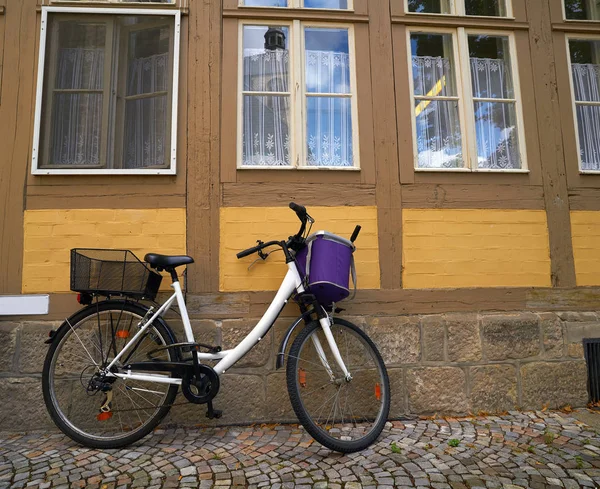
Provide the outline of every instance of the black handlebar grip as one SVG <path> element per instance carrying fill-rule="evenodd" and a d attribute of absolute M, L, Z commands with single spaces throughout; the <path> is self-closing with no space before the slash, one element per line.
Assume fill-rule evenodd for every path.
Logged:
<path fill-rule="evenodd" d="M 255 246 L 255 247 L 247 249 L 236 254 L 236 257 L 239 259 L 248 256 L 257 252 L 263 247 L 259 246 Z"/>
<path fill-rule="evenodd" d="M 357 238 L 361 230 L 361 226 L 359 225 L 358 224 L 355 228 L 353 233 L 350 239 L 351 242 L 354 242 Z"/>
<path fill-rule="evenodd" d="M 294 210 L 300 218 L 301 215 L 302 217 L 306 216 L 307 212 L 305 207 L 301 205 L 291 202 L 289 205 L 290 209 Z"/>

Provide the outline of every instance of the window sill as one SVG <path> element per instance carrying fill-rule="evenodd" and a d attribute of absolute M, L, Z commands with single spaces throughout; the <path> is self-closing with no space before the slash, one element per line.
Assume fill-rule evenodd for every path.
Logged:
<path fill-rule="evenodd" d="M 429 16 L 437 18 L 468 19 L 472 18 L 475 19 L 487 20 L 510 21 L 514 21 L 517 19 L 512 16 L 496 16 L 474 15 L 459 15 L 455 13 L 429 13 L 409 12 L 405 12 L 406 17 L 411 17 L 420 18 Z"/>
<path fill-rule="evenodd" d="M 271 10 L 285 11 L 300 12 L 320 12 L 343 13 L 354 13 L 354 9 L 336 9 L 326 8 L 288 7 L 263 6 L 238 5 L 237 9 L 244 10 L 268 11 Z"/>
<path fill-rule="evenodd" d="M 32 174 L 37 176 L 42 175 L 48 176 L 55 175 L 137 175 L 176 175 L 176 169 L 173 168 L 163 169 L 141 169 L 137 170 L 127 169 L 49 169 L 36 169 L 32 170 Z"/>
<path fill-rule="evenodd" d="M 600 175 L 600 170 L 580 170 L 579 173 L 581 175 Z"/>
<path fill-rule="evenodd" d="M 298 167 L 286 166 L 243 166 L 236 169 L 245 171 L 250 170 L 267 170 L 288 171 L 292 171 L 296 170 L 301 171 L 344 171 L 357 172 L 361 170 L 359 167 L 347 167 L 325 166 L 302 166 Z"/>
<path fill-rule="evenodd" d="M 527 169 L 479 169 L 473 170 L 469 168 L 447 168 L 449 169 L 441 168 L 414 168 L 415 172 L 424 173 L 464 173 L 473 174 L 482 173 L 517 174 L 527 174 L 531 171 Z"/>

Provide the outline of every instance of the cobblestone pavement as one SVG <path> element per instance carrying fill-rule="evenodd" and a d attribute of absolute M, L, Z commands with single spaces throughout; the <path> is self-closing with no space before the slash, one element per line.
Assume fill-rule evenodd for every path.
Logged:
<path fill-rule="evenodd" d="M 424 419 L 389 423 L 379 441 L 368 450 L 350 455 L 337 454 L 323 448 L 296 425 L 182 429 L 161 429 L 128 449 L 100 451 L 83 448 L 58 433 L 0 434 L 0 489 L 30 487 L 109 489 L 140 487 L 156 489 L 181 487 L 256 488 L 336 488 L 341 489 L 409 487 L 431 487 L 436 489 L 544 487 L 555 488 L 600 487 L 600 433 L 569 414 L 557 412 L 514 412 L 507 415 L 459 419 Z"/>

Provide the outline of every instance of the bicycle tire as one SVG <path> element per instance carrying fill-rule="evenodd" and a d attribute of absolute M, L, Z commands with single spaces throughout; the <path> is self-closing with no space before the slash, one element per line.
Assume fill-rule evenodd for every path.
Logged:
<path fill-rule="evenodd" d="M 59 429 L 73 440 L 87 447 L 105 449 L 124 447 L 141 439 L 153 430 L 167 414 L 177 394 L 178 385 L 152 383 L 152 390 L 145 389 L 148 383 L 144 382 L 142 387 L 136 387 L 142 382 L 119 379 L 115 380 L 110 390 L 119 395 L 119 402 L 113 397 L 114 409 L 109 419 L 100 421 L 97 417 L 98 429 L 113 429 L 112 424 L 120 423 L 121 432 L 104 436 L 90 430 L 94 427 L 93 415 L 99 416 L 99 408 L 103 403 L 104 394 L 100 392 L 90 395 L 85 384 L 97 368 L 97 358 L 104 360 L 102 341 L 104 330 L 112 341 L 105 346 L 107 351 L 119 351 L 128 339 L 121 338 L 116 332 L 125 331 L 125 318 L 131 322 L 127 326 L 136 328 L 131 336 L 137 331 L 137 324 L 146 315 L 147 309 L 139 304 L 126 301 L 108 300 L 87 307 L 74 314 L 58 329 L 45 358 L 42 376 L 42 387 L 45 404 L 52 419 Z M 146 354 L 149 348 L 171 345 L 177 341 L 170 327 L 158 317 L 137 343 L 131 356 Z M 131 411 L 136 411 L 140 424 L 129 429 L 130 416 Z M 176 360 L 177 353 L 172 350 L 164 350 L 164 360 Z M 83 366 L 78 383 L 75 374 Z M 143 421 L 140 413 L 152 413 Z M 102 325 L 102 317 L 108 318 L 104 329 Z M 82 405 L 75 406 L 75 401 L 82 401 Z M 127 409 L 128 402 L 134 409 Z M 110 353 L 105 353 L 108 362 Z M 96 333 L 94 322 L 98 325 Z"/>
<path fill-rule="evenodd" d="M 288 391 L 292 406 L 300 422 L 311 436 L 325 447 L 341 453 L 350 453 L 362 450 L 369 446 L 379 437 L 386 423 L 390 407 L 390 388 L 388 374 L 382 358 L 374 343 L 363 331 L 353 324 L 342 319 L 334 318 L 331 328 L 347 368 L 354 378 L 349 382 L 343 381 L 343 374 L 333 360 L 331 354 L 327 355 L 329 348 L 320 325 L 317 321 L 311 322 L 298 334 L 289 351 L 286 374 Z M 319 360 L 316 350 L 312 353 L 309 346 L 315 343 L 307 341 L 314 335 L 318 336 L 331 368 L 337 374 L 336 382 L 332 381 L 324 366 Z M 324 423 L 319 414 L 324 407 L 319 407 L 319 395 L 325 393 L 324 398 L 331 400 L 332 386 L 337 386 L 337 392 L 328 416 Z M 352 406 L 359 398 L 363 406 L 355 406 L 357 410 L 362 409 L 362 414 L 358 417 Z M 337 403 L 343 388 L 347 388 L 345 394 L 344 407 Z M 342 420 L 336 429 L 336 412 L 338 406 Z M 369 358 L 360 359 L 360 344 Z M 348 336 L 358 339 L 358 343 L 348 344 Z M 347 421 L 345 424 L 344 411 L 349 406 Z M 369 403 L 371 396 L 370 392 L 375 394 L 375 402 Z M 309 384 L 317 388 L 306 391 Z M 345 336 L 345 344 L 340 341 Z M 330 416 L 333 424 L 329 426 Z M 350 397 L 351 389 L 354 395 Z M 312 369 L 305 369 L 306 365 Z"/>

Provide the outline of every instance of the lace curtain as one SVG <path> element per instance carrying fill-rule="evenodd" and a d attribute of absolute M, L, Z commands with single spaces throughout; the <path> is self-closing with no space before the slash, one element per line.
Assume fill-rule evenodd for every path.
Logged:
<path fill-rule="evenodd" d="M 98 91 L 103 90 L 104 62 L 104 50 L 100 48 L 63 48 L 58 51 L 56 79 L 52 103 L 51 149 L 50 164 L 65 166 L 71 165 L 88 166 L 100 165 L 101 146 L 103 114 L 104 94 Z M 164 164 L 169 134 L 168 103 L 166 94 L 126 102 L 125 115 L 124 155 L 123 168 L 138 168 Z M 145 94 L 168 90 L 168 53 L 131 60 L 127 78 L 127 95 Z M 77 89 L 85 93 L 74 93 L 62 92 L 63 89 Z"/>
<path fill-rule="evenodd" d="M 243 102 L 243 140 L 242 145 L 243 165 L 268 166 L 290 166 L 290 138 L 289 129 L 291 113 L 289 95 L 245 95 Z M 285 50 L 266 51 L 261 49 L 244 49 L 244 90 L 258 92 L 269 92 L 284 93 L 288 91 L 288 81 L 289 51 Z"/>
<path fill-rule="evenodd" d="M 135 100 L 127 100 L 125 110 L 125 131 L 123 163 L 124 168 L 140 168 L 164 165 L 168 148 L 169 128 L 169 119 L 167 94 L 158 94 L 153 96 Z M 128 96 L 168 91 L 168 53 L 130 60 L 127 81 L 127 92 Z"/>
<path fill-rule="evenodd" d="M 416 101 L 416 116 L 418 163 L 419 168 L 448 168 L 463 167 L 462 142 L 458 106 L 458 102 L 453 100 L 419 100 L 419 96 L 456 96 L 455 92 L 452 88 L 454 77 L 450 60 L 442 57 L 413 56 L 413 76 Z M 499 169 L 520 168 L 520 162 L 515 110 L 515 102 L 497 102 L 477 101 L 478 98 L 491 98 L 514 99 L 510 72 L 506 72 L 506 66 L 503 60 L 483 58 L 471 58 L 470 63 L 473 88 L 478 167 Z"/>
<path fill-rule="evenodd" d="M 589 105 L 582 102 L 600 102 L 600 64 L 580 64 L 572 63 L 572 72 L 578 126 L 581 161 L 581 170 L 600 171 L 600 105 Z"/>
<path fill-rule="evenodd" d="M 287 166 L 291 165 L 290 152 L 290 135 L 291 115 L 290 96 L 282 94 L 288 91 L 289 51 L 267 51 L 260 49 L 244 49 L 244 91 L 261 92 L 271 92 L 267 95 L 244 94 L 243 120 L 242 165 Z M 353 166 L 351 104 L 350 98 L 335 96 L 339 93 L 350 93 L 349 82 L 343 74 L 349 72 L 349 57 L 347 53 L 307 50 L 307 80 L 308 92 L 331 93 L 328 97 L 307 96 L 306 110 L 307 114 L 306 143 L 308 165 L 339 166 Z"/>
<path fill-rule="evenodd" d="M 458 107 L 458 102 L 453 100 L 419 100 L 419 96 L 438 97 L 456 96 L 456 92 L 453 87 L 454 76 L 450 60 L 442 57 L 422 56 L 412 56 L 414 93 L 417 99 L 415 108 L 417 136 L 418 160 L 418 168 L 451 168 L 462 167 L 462 143 Z"/>
<path fill-rule="evenodd" d="M 58 55 L 55 88 L 61 90 L 90 90 L 86 93 L 54 92 L 52 101 L 53 107 L 51 127 L 51 140 L 50 163 L 57 165 L 98 165 L 100 161 L 100 142 L 102 130 L 102 118 L 103 94 L 92 90 L 103 90 L 104 49 L 65 48 L 59 50 Z"/>

